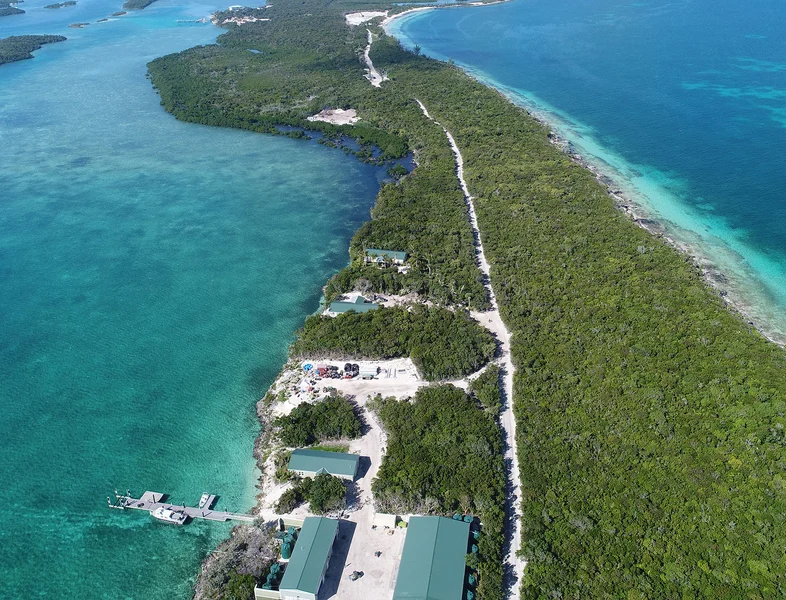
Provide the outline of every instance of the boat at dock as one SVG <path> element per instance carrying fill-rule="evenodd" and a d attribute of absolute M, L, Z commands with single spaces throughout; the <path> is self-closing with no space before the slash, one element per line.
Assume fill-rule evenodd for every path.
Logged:
<path fill-rule="evenodd" d="M 150 513 L 154 518 L 163 522 L 181 525 L 185 523 L 188 517 L 183 511 L 179 511 L 162 507 L 158 507 Z"/>
<path fill-rule="evenodd" d="M 147 491 L 139 498 L 133 497 L 129 491 L 124 494 L 119 494 L 116 490 L 114 503 L 111 498 L 107 496 L 107 503 L 110 509 L 126 510 L 130 509 L 147 511 L 155 518 L 162 521 L 181 525 L 192 519 L 201 519 L 224 522 L 231 520 L 253 523 L 256 515 L 217 510 L 212 510 L 218 499 L 217 495 L 206 493 L 200 498 L 199 506 L 188 506 L 184 503 L 180 504 L 173 504 L 168 501 L 168 496 L 159 492 Z"/>

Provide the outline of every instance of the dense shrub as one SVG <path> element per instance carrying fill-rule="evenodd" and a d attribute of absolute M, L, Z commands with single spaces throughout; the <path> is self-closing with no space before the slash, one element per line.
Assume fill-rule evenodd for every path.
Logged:
<path fill-rule="evenodd" d="M 499 383 L 501 369 L 498 365 L 493 364 L 488 366 L 482 374 L 470 382 L 470 390 L 484 408 L 490 412 L 494 417 L 498 416 L 501 410 L 501 397 Z"/>
<path fill-rule="evenodd" d="M 334 317 L 311 316 L 306 322 L 291 350 L 295 357 L 309 357 L 320 356 L 343 359 L 388 359 L 398 357 L 411 357 L 423 377 L 431 381 L 460 378 L 479 369 L 492 358 L 496 348 L 496 342 L 489 332 L 466 314 L 442 309 L 416 306 L 409 310 L 402 308 L 382 308 L 366 313 L 347 313 Z"/>
<path fill-rule="evenodd" d="M 288 415 L 279 417 L 274 420 L 274 425 L 278 430 L 278 435 L 283 445 L 290 447 L 300 447 L 327 440 L 346 439 L 354 439 L 360 436 L 362 432 L 362 423 L 356 413 L 355 405 L 340 396 L 333 396 L 313 404 L 303 403 L 298 406 Z"/>
<path fill-rule="evenodd" d="M 276 505 L 276 511 L 280 514 L 290 513 L 304 502 L 310 502 L 311 511 L 318 514 L 334 513 L 346 507 L 346 488 L 343 480 L 328 474 L 323 473 L 317 475 L 312 479 L 308 478 L 298 479 L 292 487 L 284 492 Z"/>
<path fill-rule="evenodd" d="M 505 480 L 501 434 L 494 418 L 480 409 L 461 389 L 448 385 L 420 388 L 413 402 L 377 399 L 374 403 L 388 436 L 387 450 L 377 476 L 372 485 L 377 509 L 383 512 L 449 514 L 460 511 L 478 516 L 484 525 L 479 544 L 479 594 L 488 600 L 502 599 L 502 547 L 504 540 L 504 498 Z"/>
<path fill-rule="evenodd" d="M 333 513 L 346 507 L 346 487 L 342 480 L 334 476 L 325 473 L 316 475 L 310 488 L 308 498 L 312 511 L 317 514 Z"/>

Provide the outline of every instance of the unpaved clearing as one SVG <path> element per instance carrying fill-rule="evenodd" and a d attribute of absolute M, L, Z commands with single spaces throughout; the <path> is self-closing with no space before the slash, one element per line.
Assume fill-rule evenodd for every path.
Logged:
<path fill-rule="evenodd" d="M 384 396 L 413 397 L 419 388 L 430 383 L 420 378 L 412 361 L 408 357 L 383 361 L 304 360 L 284 370 L 272 388 L 275 394 L 281 396 L 281 400 L 271 406 L 274 416 L 286 414 L 303 402 L 313 402 L 322 398 L 331 388 L 353 398 L 360 404 L 365 404 L 366 398 L 380 394 Z M 335 366 L 342 370 L 347 361 L 359 365 L 361 372 L 368 370 L 380 372 L 372 379 L 364 380 L 358 377 L 350 379 L 336 379 L 319 377 L 315 371 L 318 366 Z M 302 367 L 312 364 L 312 369 L 305 371 Z"/>
<path fill-rule="evenodd" d="M 339 533 L 321 593 L 322 597 L 346 600 L 391 600 L 406 531 L 398 529 L 373 528 L 374 508 L 371 485 L 381 465 L 387 442 L 385 433 L 375 415 L 366 409 L 366 401 L 379 393 L 385 396 L 395 396 L 400 399 L 412 396 L 419 387 L 428 383 L 420 379 L 410 358 L 386 361 L 357 361 L 361 368 L 380 369 L 380 374 L 372 380 L 317 378 L 313 369 L 303 371 L 304 364 L 344 366 L 342 361 L 305 361 L 288 367 L 281 375 L 272 389 L 276 392 L 284 391 L 286 399 L 272 405 L 274 415 L 287 414 L 297 405 L 322 397 L 332 388 L 339 390 L 350 400 L 355 401 L 360 408 L 367 427 L 362 437 L 349 442 L 349 451 L 362 457 L 359 472 L 354 485 L 356 493 L 339 521 Z M 273 483 L 274 459 L 272 455 L 265 464 L 261 515 L 269 522 L 277 517 L 273 507 L 291 483 L 277 484 Z M 309 505 L 301 505 L 290 516 L 303 518 L 309 514 Z M 353 571 L 362 571 L 364 575 L 355 581 L 350 581 L 349 576 Z"/>
<path fill-rule="evenodd" d="M 337 125 L 354 124 L 360 120 L 355 109 L 325 109 L 314 115 L 307 118 L 308 121 L 316 121 L 325 122 Z"/>
<path fill-rule="evenodd" d="M 365 408 L 366 397 L 359 395 L 354 398 L 363 409 L 363 415 L 369 429 L 363 437 L 351 443 L 349 450 L 369 459 L 361 459 L 360 477 L 356 482 L 358 504 L 350 509 L 346 519 L 352 523 L 345 525 L 341 531 L 325 583 L 327 590 L 335 590 L 335 597 L 344 600 L 390 600 L 393 595 L 394 583 L 401 556 L 405 534 L 404 530 L 398 529 L 387 530 L 381 527 L 372 528 L 375 513 L 371 488 L 371 484 L 379 469 L 386 447 L 386 435 L 375 415 Z M 364 573 L 357 581 L 350 581 L 349 576 L 354 570 Z M 379 557 L 375 556 L 375 552 L 381 552 Z M 327 592 L 324 597 L 331 597 Z"/>
<path fill-rule="evenodd" d="M 433 302 L 424 300 L 417 293 L 410 293 L 406 295 L 400 295 L 368 293 L 356 291 L 353 291 L 340 295 L 335 301 L 348 302 L 354 302 L 360 296 L 369 302 L 374 303 L 387 308 L 398 307 L 404 307 L 416 304 L 428 306 L 433 306 Z M 338 314 L 329 310 L 330 306 L 328 305 L 323 312 L 324 315 L 334 317 Z"/>
<path fill-rule="evenodd" d="M 378 17 L 387 17 L 388 13 L 387 11 L 363 11 L 359 12 L 346 14 L 345 16 L 346 21 L 349 26 L 356 26 Z"/>

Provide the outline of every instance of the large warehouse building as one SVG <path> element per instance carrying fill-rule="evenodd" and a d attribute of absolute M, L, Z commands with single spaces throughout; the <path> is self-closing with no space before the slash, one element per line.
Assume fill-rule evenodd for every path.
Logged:
<path fill-rule="evenodd" d="M 462 600 L 470 526 L 466 522 L 433 516 L 414 516 L 410 518 L 394 592 L 393 600 Z"/>
<path fill-rule="evenodd" d="M 324 579 L 332 551 L 334 541 L 338 531 L 338 521 L 333 519 L 312 516 L 306 518 L 296 540 L 292 555 L 287 566 L 279 588 L 281 600 L 319 600 L 319 591 Z"/>

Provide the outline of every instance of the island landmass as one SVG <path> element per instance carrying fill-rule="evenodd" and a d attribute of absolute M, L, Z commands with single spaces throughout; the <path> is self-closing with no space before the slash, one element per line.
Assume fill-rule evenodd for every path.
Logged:
<path fill-rule="evenodd" d="M 34 58 L 32 52 L 39 49 L 46 44 L 61 42 L 66 41 L 66 37 L 58 35 L 24 35 L 22 36 L 13 36 L 0 39 L 0 65 L 12 62 Z"/>
<path fill-rule="evenodd" d="M 152 4 L 156 0 L 126 0 L 122 7 L 125 10 L 141 10 Z"/>
<path fill-rule="evenodd" d="M 25 11 L 14 6 L 9 3 L 0 3 L 0 17 L 16 15 L 23 14 L 26 12 Z"/>
<path fill-rule="evenodd" d="M 74 6 L 78 3 L 74 0 L 66 0 L 68 1 L 46 5 L 45 4 L 44 8 L 49 9 L 58 9 L 64 7 Z"/>
<path fill-rule="evenodd" d="M 196 590 L 198 598 L 219 598 L 229 590 L 244 598 L 268 577 L 275 554 L 260 523 L 276 511 L 271 490 L 289 490 L 287 509 L 306 503 L 312 490 L 275 481 L 279 457 L 294 442 L 326 442 L 355 435 L 333 430 L 313 440 L 287 437 L 300 401 L 326 402 L 342 392 L 302 389 L 304 360 L 405 360 L 431 386 L 412 386 L 397 394 L 351 398 L 356 413 L 389 441 L 370 491 L 379 510 L 444 515 L 459 512 L 477 516 L 482 524 L 477 555 L 468 561 L 480 599 L 559 597 L 776 597 L 786 588 L 786 497 L 782 475 L 786 433 L 786 352 L 760 334 L 705 279 L 699 266 L 660 237 L 643 229 L 621 209 L 608 185 L 566 153 L 545 125 L 457 67 L 406 50 L 380 26 L 388 4 L 278 0 L 259 20 L 231 23 L 217 42 L 154 60 L 148 68 L 165 109 L 184 121 L 277 134 L 316 131 L 355 138 L 377 148 L 370 155 L 382 161 L 413 151 L 417 168 L 382 186 L 370 219 L 351 239 L 349 264 L 326 283 L 326 303 L 366 295 L 384 297 L 397 305 L 366 312 L 310 317 L 290 350 L 291 359 L 256 409 L 263 427 L 254 449 L 262 474 L 258 525 L 241 527 L 207 561 Z M 408 254 L 404 266 L 369 262 L 369 248 L 390 248 Z M 334 110 L 354 110 L 357 122 L 338 126 L 308 118 Z M 443 441 L 471 439 L 485 449 L 464 477 L 470 456 L 460 443 L 446 448 Z M 519 464 L 501 460 L 511 431 Z M 488 331 L 493 331 L 497 357 L 489 355 Z M 372 18 L 344 18 L 351 11 L 368 11 Z M 514 489 L 520 474 L 521 498 L 506 490 Z"/>

